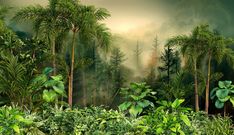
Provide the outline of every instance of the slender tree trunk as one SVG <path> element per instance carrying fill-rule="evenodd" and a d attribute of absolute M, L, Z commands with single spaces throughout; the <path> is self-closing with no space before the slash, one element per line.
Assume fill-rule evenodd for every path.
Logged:
<path fill-rule="evenodd" d="M 170 47 L 168 45 L 168 52 L 167 56 L 168 62 L 167 74 L 168 80 L 168 86 L 170 82 L 170 53 L 169 55 L 170 51 Z"/>
<path fill-rule="evenodd" d="M 209 103 L 209 92 L 210 80 L 211 66 L 211 54 L 209 54 L 208 61 L 208 70 L 206 84 L 206 95 L 205 110 L 208 115 Z"/>
<path fill-rule="evenodd" d="M 86 86 L 85 75 L 85 71 L 83 71 L 82 76 L 82 82 L 83 86 L 82 84 L 83 94 L 83 105 L 86 106 L 87 104 L 87 95 Z M 83 70 L 84 70 L 84 69 L 83 68 Z"/>
<path fill-rule="evenodd" d="M 68 91 L 68 102 L 70 106 L 72 106 L 72 102 L 73 90 L 73 79 L 74 69 L 74 65 L 75 53 L 74 55 L 75 51 L 75 38 L 77 31 L 75 30 L 73 30 L 72 45 L 71 59 L 71 63 L 70 76 L 69 85 L 70 83 Z"/>
<path fill-rule="evenodd" d="M 198 91 L 198 87 L 197 72 L 197 62 L 195 59 L 194 64 L 194 86 L 195 90 L 194 88 L 195 100 L 195 111 L 198 112 L 199 110 L 199 100 Z"/>
<path fill-rule="evenodd" d="M 227 107 L 227 103 L 224 103 L 224 118 L 226 115 Z"/>
<path fill-rule="evenodd" d="M 56 56 L 55 47 L 55 38 L 52 38 L 51 45 L 52 43 L 52 49 L 51 47 L 53 59 L 52 61 L 53 69 L 53 75 L 56 75 L 56 58 L 55 54 Z"/>

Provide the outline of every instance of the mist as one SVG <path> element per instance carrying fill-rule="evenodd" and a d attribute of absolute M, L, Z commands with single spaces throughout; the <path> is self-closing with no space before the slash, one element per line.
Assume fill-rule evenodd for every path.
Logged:
<path fill-rule="evenodd" d="M 126 60 L 125 62 L 128 67 L 134 70 L 134 50 L 136 47 L 138 40 L 141 50 L 142 50 L 141 57 L 142 64 L 146 67 L 151 56 L 153 40 L 157 34 L 160 46 L 158 47 L 161 51 L 168 38 L 170 38 L 179 34 L 189 34 L 192 28 L 198 25 L 207 23 L 214 29 L 218 30 L 225 36 L 234 37 L 234 27 L 231 26 L 234 22 L 234 17 L 232 5 L 234 5 L 234 1 L 230 0 L 183 0 L 146 0 L 117 0 L 81 0 L 82 3 L 90 5 L 94 5 L 98 7 L 102 7 L 107 9 L 112 16 L 103 22 L 109 27 L 112 33 L 114 38 L 113 42 L 113 46 L 118 47 L 125 53 Z M 47 0 L 21 0 L 17 1 L 13 0 L 0 0 L 0 5 L 6 5 L 14 7 L 22 7 L 30 5 L 40 4 L 45 6 L 47 4 Z M 22 29 L 30 31 L 30 28 L 20 25 L 17 29 Z"/>

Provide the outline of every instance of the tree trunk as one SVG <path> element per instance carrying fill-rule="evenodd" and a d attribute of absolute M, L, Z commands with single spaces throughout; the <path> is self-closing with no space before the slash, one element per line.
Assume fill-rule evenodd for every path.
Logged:
<path fill-rule="evenodd" d="M 86 85 L 85 76 L 85 72 L 83 68 L 82 77 L 82 82 L 83 96 L 83 104 L 85 108 L 87 104 L 87 96 Z"/>
<path fill-rule="evenodd" d="M 70 83 L 68 91 L 68 102 L 70 106 L 72 106 L 72 102 L 73 90 L 73 77 L 74 69 L 74 65 L 75 53 L 74 55 L 75 51 L 75 38 L 77 31 L 75 30 L 73 30 L 72 46 L 71 59 L 71 63 L 70 76 L 69 85 Z"/>
<path fill-rule="evenodd" d="M 206 95 L 205 110 L 208 115 L 209 103 L 209 90 L 210 80 L 211 66 L 211 54 L 209 54 L 208 61 L 208 70 L 206 84 Z"/>
<path fill-rule="evenodd" d="M 226 116 L 227 106 L 226 104 L 228 103 L 224 103 L 224 118 Z"/>
<path fill-rule="evenodd" d="M 198 91 L 198 87 L 197 72 L 197 63 L 195 59 L 194 64 L 194 86 L 195 90 L 194 88 L 195 100 L 195 111 L 198 112 L 199 110 L 199 100 Z"/>
<path fill-rule="evenodd" d="M 56 58 L 55 54 L 56 56 L 55 47 L 55 38 L 53 38 L 51 42 L 53 43 L 51 43 L 52 45 L 52 49 L 51 47 L 52 52 L 52 56 L 53 58 L 52 62 L 53 68 L 53 75 L 56 75 Z"/>
<path fill-rule="evenodd" d="M 167 56 L 168 62 L 167 74 L 168 80 L 168 86 L 170 83 L 170 67 L 171 69 L 170 64 L 170 48 L 168 44 L 168 52 Z"/>

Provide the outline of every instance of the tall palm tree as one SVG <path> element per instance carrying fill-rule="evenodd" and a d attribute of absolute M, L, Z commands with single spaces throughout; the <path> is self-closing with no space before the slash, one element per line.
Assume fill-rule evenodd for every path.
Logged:
<path fill-rule="evenodd" d="M 234 42 L 232 41 L 234 40 L 226 38 L 221 35 L 216 31 L 213 31 L 213 32 L 209 30 L 209 26 L 207 24 L 206 29 L 207 29 L 203 35 L 204 41 L 206 41 L 205 51 L 208 59 L 207 60 L 207 70 L 206 89 L 206 96 L 205 109 L 206 113 L 208 113 L 209 105 L 209 92 L 210 86 L 211 68 L 211 63 L 212 59 L 216 60 L 219 64 L 223 59 L 223 58 L 227 59 L 228 63 L 232 65 L 233 65 L 234 61 L 234 51 L 229 47 L 227 46 L 229 45 Z"/>
<path fill-rule="evenodd" d="M 13 19 L 17 21 L 20 20 L 29 21 L 27 20 L 33 21 L 33 25 L 36 35 L 37 38 L 42 37 L 40 38 L 47 39 L 47 42 L 50 44 L 51 48 L 52 60 L 53 58 L 52 63 L 54 70 L 53 74 L 55 75 L 56 73 L 56 45 L 56 36 L 57 38 L 59 32 L 64 31 L 64 21 L 60 19 L 62 14 L 62 11 L 59 11 L 57 7 L 58 0 L 49 0 L 49 4 L 47 7 L 43 7 L 39 5 L 35 6 L 31 6 L 23 8 L 19 11 L 16 14 Z"/>
<path fill-rule="evenodd" d="M 72 100 L 73 86 L 73 82 L 75 54 L 75 44 L 79 42 L 76 42 L 76 37 L 80 35 L 81 34 L 85 35 L 88 37 L 93 38 L 95 34 L 97 31 L 97 25 L 100 23 L 97 21 L 103 20 L 110 15 L 105 8 L 95 8 L 94 6 L 90 6 L 82 5 L 79 1 L 71 0 L 64 0 L 59 2 L 60 9 L 63 11 L 65 16 L 62 16 L 63 19 L 66 20 L 69 26 L 68 26 L 72 33 L 72 38 L 71 61 L 70 74 L 68 84 L 69 82 L 68 95 L 68 99 L 69 105 L 73 106 L 72 105 Z"/>
<path fill-rule="evenodd" d="M 178 36 L 170 39 L 168 44 L 171 45 L 179 45 L 182 55 L 185 56 L 187 65 L 189 68 L 187 69 L 192 69 L 192 70 L 194 77 L 194 86 L 195 104 L 195 111 L 198 112 L 199 110 L 199 103 L 198 84 L 198 70 L 197 66 L 199 61 L 198 60 L 200 56 L 204 54 L 203 49 L 203 42 L 201 39 L 200 32 L 201 34 L 201 28 L 202 30 L 204 26 L 202 25 L 200 26 L 199 26 L 194 29 L 193 30 L 191 34 L 187 36 L 188 35 Z"/>

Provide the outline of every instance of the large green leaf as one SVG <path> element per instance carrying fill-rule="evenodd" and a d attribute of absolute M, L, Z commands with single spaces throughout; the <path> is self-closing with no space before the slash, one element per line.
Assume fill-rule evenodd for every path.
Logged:
<path fill-rule="evenodd" d="M 171 105 L 172 108 L 176 108 L 180 106 L 184 101 L 184 99 L 176 99 Z"/>
<path fill-rule="evenodd" d="M 131 102 L 126 102 L 122 103 L 122 104 L 118 106 L 121 111 L 124 111 L 128 109 L 132 104 Z"/>
<path fill-rule="evenodd" d="M 187 116 L 187 115 L 182 114 L 181 113 L 180 118 L 186 125 L 190 127 L 191 125 L 191 123 Z"/>
<path fill-rule="evenodd" d="M 61 81 L 63 79 L 62 75 L 57 75 L 55 76 L 51 76 L 52 79 L 57 81 Z"/>
<path fill-rule="evenodd" d="M 230 98 L 230 96 L 226 96 L 225 98 L 218 98 L 221 102 L 225 102 L 229 100 Z"/>
<path fill-rule="evenodd" d="M 219 88 L 225 88 L 225 85 L 223 81 L 219 81 L 218 84 Z"/>
<path fill-rule="evenodd" d="M 52 102 L 56 99 L 57 95 L 54 91 L 52 91 L 44 90 L 43 93 L 43 99 L 47 102 Z"/>
<path fill-rule="evenodd" d="M 133 116 L 135 117 L 143 111 L 142 107 L 141 107 L 138 105 L 134 106 L 136 105 L 132 105 L 130 109 L 129 108 L 129 113 Z"/>
<path fill-rule="evenodd" d="M 213 100 L 214 99 L 216 95 L 216 91 L 220 89 L 217 87 L 213 89 L 212 89 L 210 93 L 210 98 Z"/>
<path fill-rule="evenodd" d="M 15 124 L 11 126 L 14 131 L 19 134 L 20 133 L 20 129 L 18 125 Z"/>
<path fill-rule="evenodd" d="M 217 97 L 223 99 L 227 97 L 229 93 L 229 90 L 227 89 L 219 89 L 218 91 L 217 89 L 216 95 Z"/>
<path fill-rule="evenodd" d="M 150 101 L 146 100 L 142 100 L 144 101 L 138 101 L 137 104 L 143 108 L 144 108 L 150 105 Z"/>
<path fill-rule="evenodd" d="M 216 108 L 220 108 L 219 109 L 223 108 L 224 104 L 224 103 L 218 100 L 216 100 L 215 104 Z"/>
<path fill-rule="evenodd" d="M 231 97 L 230 100 L 231 104 L 232 102 L 233 108 L 234 106 L 234 97 Z"/>
<path fill-rule="evenodd" d="M 49 67 L 46 67 L 43 71 L 42 73 L 46 75 L 47 75 L 53 71 L 53 68 Z"/>

